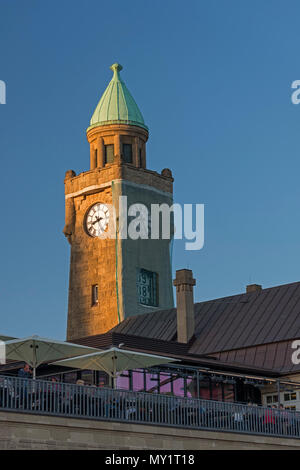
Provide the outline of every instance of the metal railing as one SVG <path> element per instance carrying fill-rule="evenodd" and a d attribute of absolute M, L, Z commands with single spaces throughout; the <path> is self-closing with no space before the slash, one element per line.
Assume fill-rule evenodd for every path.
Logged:
<path fill-rule="evenodd" d="M 11 377 L 0 376 L 0 410 L 82 418 L 125 422 L 146 423 L 155 425 L 179 427 L 193 429 L 204 429 L 216 431 L 226 431 L 251 434 L 260 434 L 272 436 L 295 437 L 300 438 L 300 412 L 276 409 L 258 406 L 250 406 L 233 403 L 171 396 L 147 393 L 99 388 L 92 386 L 77 385 Z"/>

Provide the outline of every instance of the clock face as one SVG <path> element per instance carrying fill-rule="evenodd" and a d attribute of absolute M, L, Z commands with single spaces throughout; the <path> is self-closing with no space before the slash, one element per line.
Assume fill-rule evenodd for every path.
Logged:
<path fill-rule="evenodd" d="M 97 203 L 91 207 L 88 211 L 86 215 L 85 222 L 86 230 L 89 235 L 93 237 L 99 237 L 107 228 L 109 221 L 109 211 L 106 205 L 101 203 Z"/>

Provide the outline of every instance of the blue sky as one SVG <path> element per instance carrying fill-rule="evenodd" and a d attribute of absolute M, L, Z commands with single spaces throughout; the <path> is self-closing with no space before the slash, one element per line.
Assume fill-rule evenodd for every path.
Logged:
<path fill-rule="evenodd" d="M 19 336 L 34 334 L 59 338 L 65 338 L 69 258 L 69 246 L 62 233 L 64 222 L 64 173 L 68 168 L 79 172 L 89 169 L 89 150 L 85 135 L 92 113 L 111 76 L 110 65 L 118 60 L 123 66 L 122 76 L 137 102 L 150 129 L 150 136 L 147 149 L 148 168 L 159 171 L 166 167 L 171 168 L 175 179 L 175 201 L 183 203 L 205 203 L 205 247 L 199 252 L 185 251 L 182 242 L 174 242 L 173 270 L 189 266 L 197 280 L 195 295 L 197 301 L 243 292 L 247 283 L 259 283 L 266 287 L 300 280 L 300 219 L 299 212 L 300 190 L 300 106 L 291 104 L 291 83 L 300 78 L 299 46 L 300 38 L 299 22 L 300 4 L 296 1 L 223 1 L 133 0 L 108 2 L 100 0 L 66 1 L 0 0 L 0 78 L 7 83 L 7 105 L 0 105 L 0 202 L 1 216 L 0 247 L 0 297 L 1 333 Z"/>

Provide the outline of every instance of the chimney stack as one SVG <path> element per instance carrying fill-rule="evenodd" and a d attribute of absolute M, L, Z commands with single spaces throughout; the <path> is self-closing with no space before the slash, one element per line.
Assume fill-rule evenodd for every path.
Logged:
<path fill-rule="evenodd" d="M 250 284 L 252 285 L 247 285 L 246 288 L 246 293 L 258 292 L 262 290 L 262 286 L 257 284 Z"/>
<path fill-rule="evenodd" d="M 183 343 L 188 343 L 188 342 L 194 334 L 195 327 L 194 312 L 194 308 L 193 287 L 196 283 L 195 279 L 193 279 L 193 274 L 191 270 L 186 269 L 176 270 L 176 277 L 172 284 L 176 287 L 177 313 L 177 341 Z"/>

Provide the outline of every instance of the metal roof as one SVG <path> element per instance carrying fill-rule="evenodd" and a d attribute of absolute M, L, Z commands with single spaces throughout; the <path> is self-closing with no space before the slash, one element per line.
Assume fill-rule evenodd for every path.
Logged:
<path fill-rule="evenodd" d="M 113 72 L 113 77 L 102 96 L 92 116 L 89 129 L 91 128 L 109 124 L 117 124 L 121 123 L 139 126 L 145 129 L 148 129 L 144 122 L 143 117 L 135 101 L 120 76 L 120 72 L 123 68 L 120 64 L 116 63 L 110 67 Z"/>
<path fill-rule="evenodd" d="M 194 354 L 190 354 L 189 350 L 190 346 L 194 339 L 192 338 L 190 342 L 186 344 L 173 341 L 166 341 L 155 339 L 136 336 L 127 334 L 115 333 L 111 331 L 104 334 L 96 335 L 77 339 L 73 342 L 83 345 L 96 348 L 103 349 L 113 346 L 119 346 L 122 342 L 122 349 L 127 349 L 149 353 L 166 354 L 171 357 L 176 358 L 183 362 L 178 363 L 178 367 L 183 364 L 200 367 L 204 367 L 208 370 L 223 370 L 232 371 L 234 370 L 246 373 L 253 372 L 270 376 L 275 376 L 277 371 L 258 366 L 250 367 L 246 364 L 219 360 L 217 357 Z"/>
<path fill-rule="evenodd" d="M 294 339 L 300 339 L 300 282 L 293 283 L 203 302 L 195 304 L 195 334 L 187 344 L 177 342 L 176 321 L 177 311 L 173 309 L 151 312 L 146 314 L 128 318 L 107 333 L 78 339 L 72 342 L 101 349 L 124 343 L 124 347 L 151 353 L 160 353 L 179 358 L 186 364 L 192 364 L 204 366 L 215 370 L 222 368 L 227 370 L 252 371 L 270 376 L 292 374 L 300 371 L 300 365 L 294 365 L 291 360 L 293 351 L 291 345 Z"/>
<path fill-rule="evenodd" d="M 237 349 L 300 338 L 300 282 L 293 283 L 274 287 L 255 292 L 241 294 L 208 301 L 195 304 L 195 339 L 188 352 L 195 354 L 206 354 Z M 159 339 L 166 341 L 176 340 L 176 308 L 170 310 L 158 311 L 139 316 L 129 317 L 111 331 L 127 334 Z"/>
<path fill-rule="evenodd" d="M 220 361 L 231 362 L 247 365 L 249 367 L 263 367 L 267 369 L 276 371 L 281 373 L 282 375 L 295 373 L 299 373 L 300 369 L 300 365 L 293 364 L 291 359 L 292 354 L 295 350 L 291 347 L 293 340 L 289 341 L 284 341 L 254 346 L 246 348 L 236 349 L 229 351 L 223 351 L 218 353 L 214 353 L 213 356 Z"/>
<path fill-rule="evenodd" d="M 209 368 L 211 370 L 240 371 L 240 373 L 255 372 L 269 377 L 296 373 L 300 371 L 300 365 L 292 365 L 291 356 L 293 351 L 291 345 L 294 339 L 300 339 L 300 281 L 257 291 L 218 299 L 195 304 L 195 334 L 187 344 L 177 342 L 176 325 L 176 309 L 151 312 L 146 314 L 128 318 L 107 333 L 78 339 L 72 342 L 88 346 L 103 349 L 123 343 L 125 348 L 152 353 L 160 353 L 181 359 L 182 363 Z M 0 370 L 14 367 L 13 363 L 5 366 L 0 366 Z"/>

